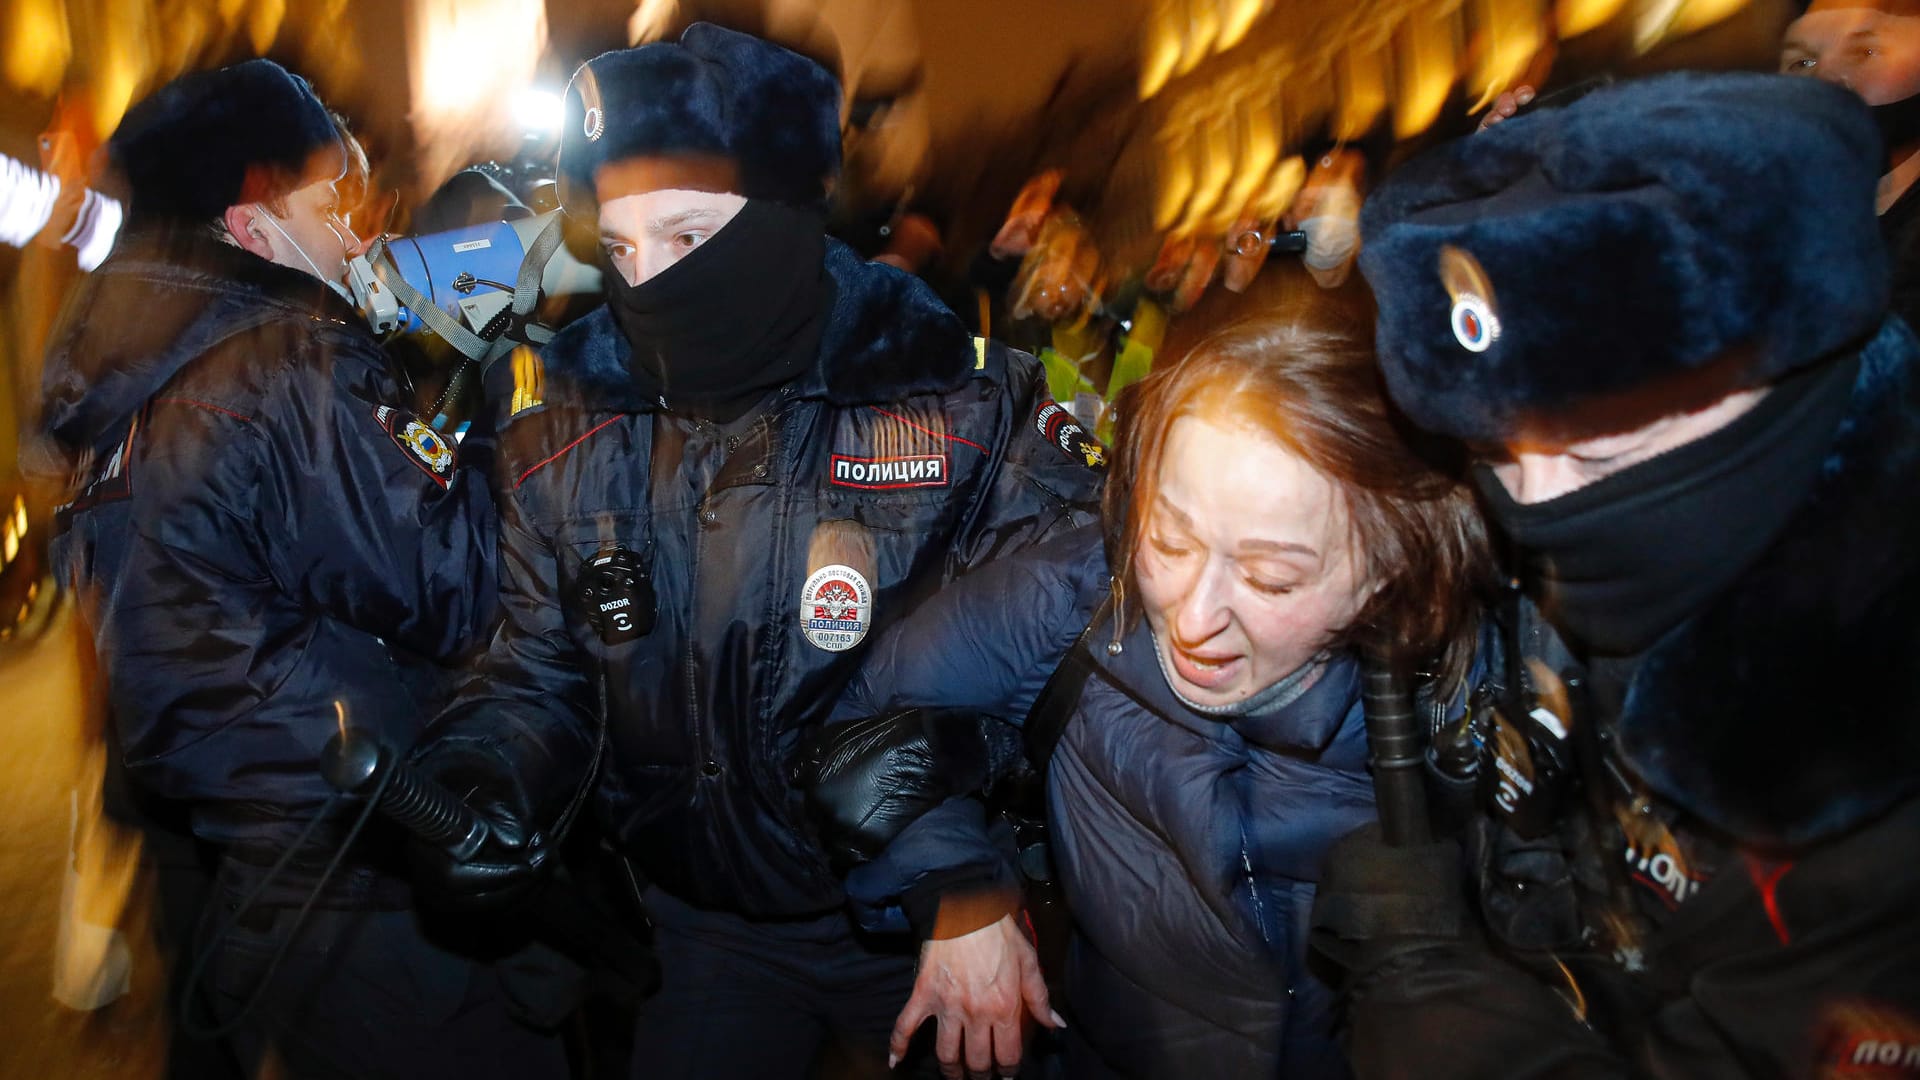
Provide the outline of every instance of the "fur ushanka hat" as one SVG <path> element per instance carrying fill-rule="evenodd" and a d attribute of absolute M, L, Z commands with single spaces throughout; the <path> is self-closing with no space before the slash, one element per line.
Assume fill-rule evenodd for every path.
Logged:
<path fill-rule="evenodd" d="M 660 42 L 603 54 L 579 68 L 567 92 L 559 167 L 563 202 L 570 208 L 592 208 L 595 174 L 603 166 L 631 158 L 727 158 L 736 170 L 738 194 L 801 206 L 823 206 L 840 166 L 840 87 L 834 76 L 814 61 L 763 39 L 698 22 L 685 31 L 678 42 Z"/>
<path fill-rule="evenodd" d="M 190 73 L 174 79 L 132 107 L 108 142 L 110 158 L 127 182 L 130 197 L 129 224 L 168 220 L 187 222 L 211 221 L 231 206 L 285 193 L 281 186 L 303 177 L 319 152 L 332 148 L 339 159 L 321 163 L 344 170 L 345 162 L 335 124 L 307 81 L 270 60 L 256 59 L 220 69 Z"/>
<path fill-rule="evenodd" d="M 1363 208 L 1361 267 L 1379 303 L 1377 347 L 1394 401 L 1421 427 L 1460 438 L 1498 441 L 1525 421 L 1573 417 L 1582 405 L 1725 361 L 1730 390 L 1763 384 L 1869 338 L 1885 318 L 1890 278 L 1873 204 L 1883 154 L 1866 106 L 1852 93 L 1817 80 L 1774 75 L 1683 73 L 1619 84 L 1443 145 L 1390 175 Z"/>

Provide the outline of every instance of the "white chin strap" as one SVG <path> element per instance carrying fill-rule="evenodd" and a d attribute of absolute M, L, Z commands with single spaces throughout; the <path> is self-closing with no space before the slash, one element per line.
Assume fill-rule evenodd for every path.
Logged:
<path fill-rule="evenodd" d="M 351 304 L 355 302 L 353 294 L 342 282 L 323 273 L 298 241 L 293 238 L 278 222 L 272 213 L 263 210 L 261 215 L 301 256 L 311 269 L 314 276 L 323 281 L 346 301 Z"/>

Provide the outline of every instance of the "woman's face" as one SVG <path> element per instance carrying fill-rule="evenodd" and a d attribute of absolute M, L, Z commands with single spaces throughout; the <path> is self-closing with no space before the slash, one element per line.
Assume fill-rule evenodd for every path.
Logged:
<path fill-rule="evenodd" d="M 1173 689 L 1190 701 L 1205 706 L 1231 705 L 1266 689 L 1307 663 L 1353 621 L 1373 589 L 1362 580 L 1344 499 L 1335 483 L 1256 426 L 1228 417 L 1220 421 L 1189 415 L 1174 421 L 1162 453 L 1155 502 L 1148 508 L 1135 565 L 1137 586 Z"/>

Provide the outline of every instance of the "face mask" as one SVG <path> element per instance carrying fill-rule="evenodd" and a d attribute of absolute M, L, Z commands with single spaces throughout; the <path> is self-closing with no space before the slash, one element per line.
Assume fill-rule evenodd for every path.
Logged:
<path fill-rule="evenodd" d="M 629 285 L 618 272 L 607 274 L 610 313 L 632 348 L 631 374 L 644 391 L 667 407 L 724 422 L 736 418 L 813 365 L 833 297 L 832 281 L 824 270 L 825 226 L 819 214 L 751 198 L 728 224 L 672 266 L 639 285 Z"/>
<path fill-rule="evenodd" d="M 1518 504 L 1488 467 L 1476 467 L 1475 478 L 1492 516 L 1520 548 L 1533 591 L 1548 619 L 1561 631 L 1600 656 L 1635 656 L 1701 608 L 1757 560 L 1807 495 L 1850 399 L 1859 359 L 1850 357 L 1821 365 L 1781 383 L 1748 412 L 1716 432 L 1557 498 L 1534 504 Z"/>
<path fill-rule="evenodd" d="M 1882 136 L 1884 146 L 1888 159 L 1886 167 L 1890 172 L 1894 152 L 1920 140 L 1920 94 L 1901 100 L 1871 107 L 1871 111 Z"/>
<path fill-rule="evenodd" d="M 330 277 L 321 271 L 315 262 L 299 243 L 278 222 L 273 214 L 264 210 L 255 220 L 264 219 L 286 240 L 310 267 L 314 276 L 325 283 L 335 292 L 350 304 L 354 304 L 354 295 L 337 277 Z M 340 233 L 334 229 L 337 238 Z M 328 228 L 332 230 L 333 226 L 328 224 Z"/>

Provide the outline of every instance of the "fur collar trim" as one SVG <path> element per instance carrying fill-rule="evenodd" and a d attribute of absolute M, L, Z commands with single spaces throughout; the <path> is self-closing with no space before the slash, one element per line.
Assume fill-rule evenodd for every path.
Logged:
<path fill-rule="evenodd" d="M 836 405 L 881 403 L 918 393 L 953 390 L 967 378 L 976 361 L 971 339 L 962 323 L 921 280 L 894 268 L 862 260 L 843 243 L 829 239 L 826 263 L 837 292 L 815 367 L 796 381 L 795 389 L 801 396 L 822 398 Z M 554 338 L 542 352 L 550 399 L 592 411 L 649 412 L 658 404 L 640 393 L 629 373 L 630 348 L 604 304 Z"/>
<path fill-rule="evenodd" d="M 1757 564 L 1705 609 L 1658 642 L 1641 663 L 1625 701 L 1618 734 L 1627 759 L 1660 794 L 1745 843 L 1782 848 L 1814 842 L 1860 825 L 1920 790 L 1920 370 L 1920 343 L 1903 323 L 1890 318 L 1864 351 L 1852 398 L 1812 492 Z"/>

